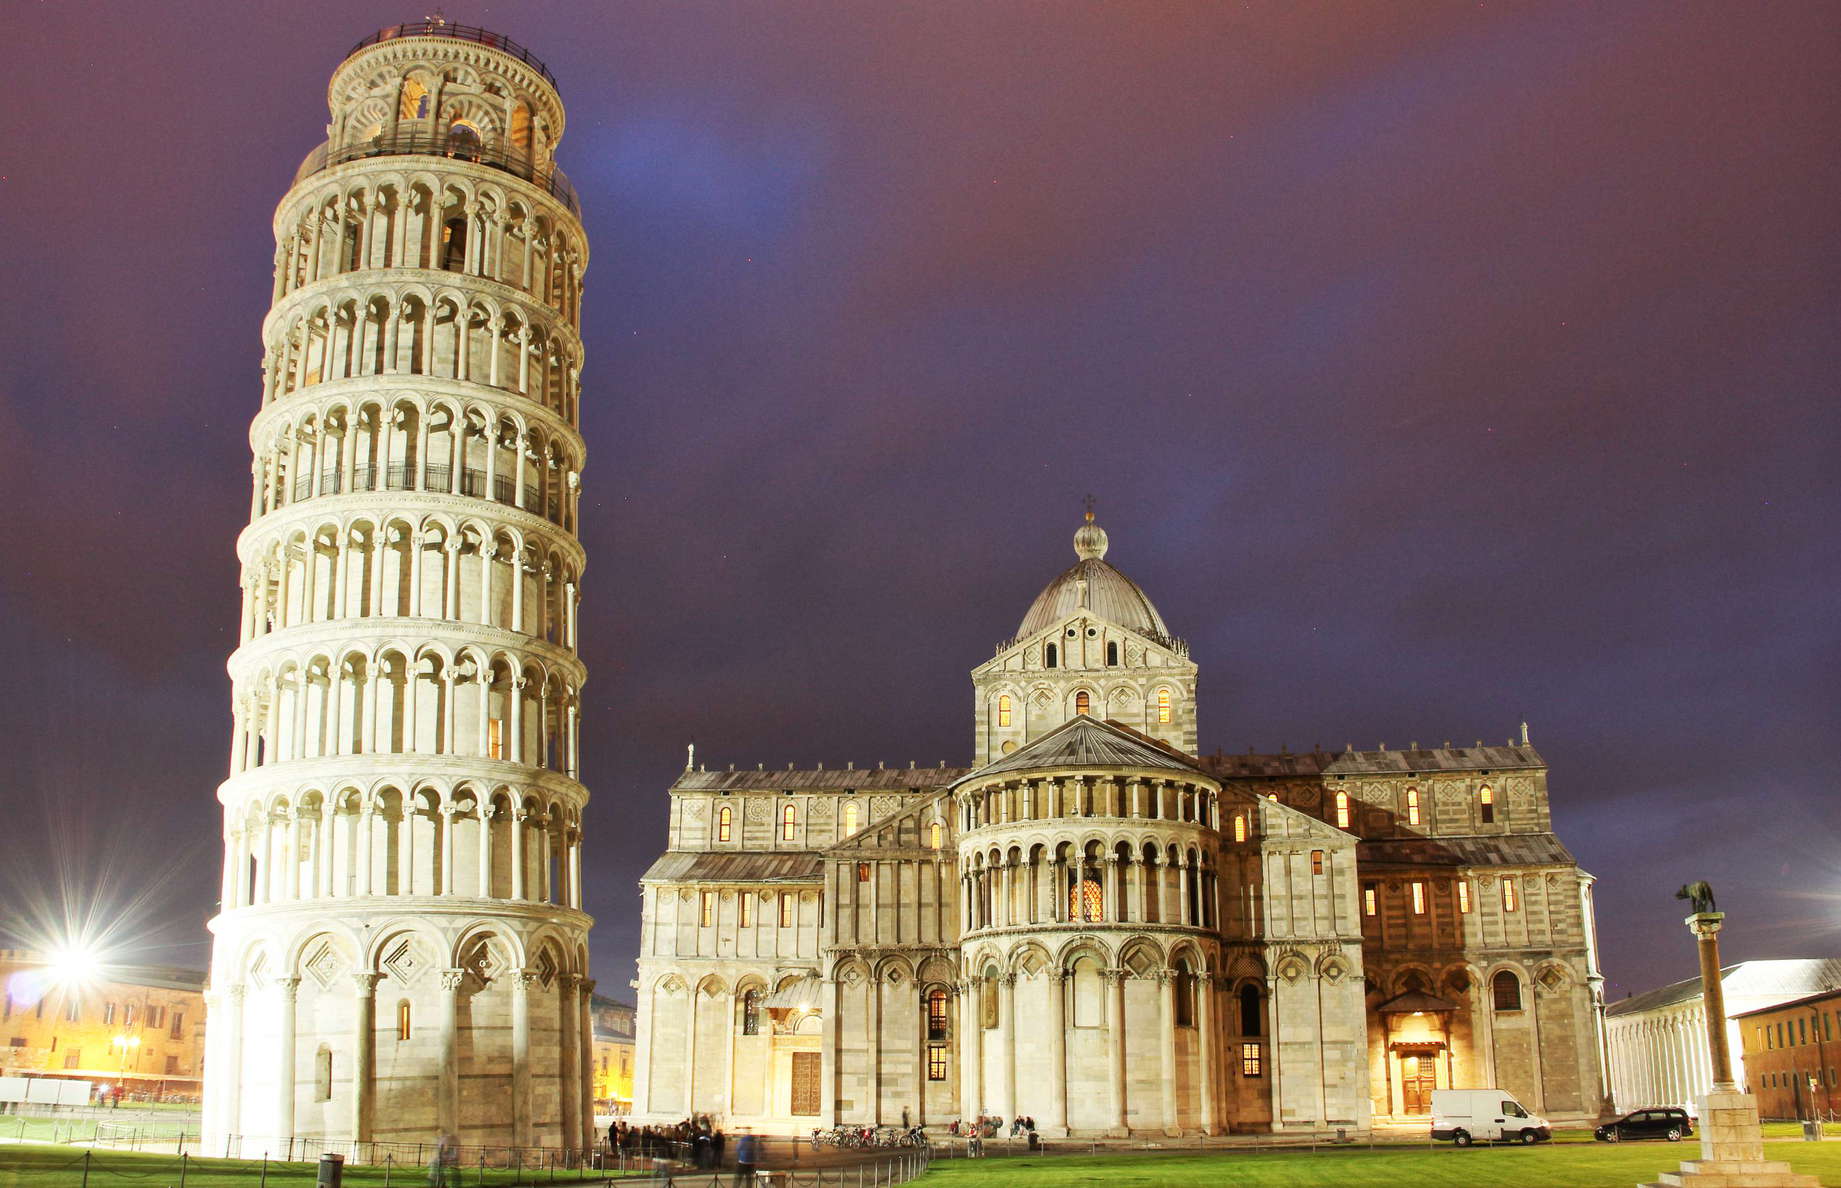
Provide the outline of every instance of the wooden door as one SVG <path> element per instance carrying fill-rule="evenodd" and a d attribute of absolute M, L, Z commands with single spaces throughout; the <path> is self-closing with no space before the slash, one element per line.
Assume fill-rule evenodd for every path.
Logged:
<path fill-rule="evenodd" d="M 821 1102 L 821 1052 L 793 1052 L 791 1056 L 791 1096 L 790 1112 L 794 1115 L 819 1115 Z"/>
<path fill-rule="evenodd" d="M 1410 1115 L 1421 1115 L 1430 1113 L 1432 1094 L 1435 1087 L 1436 1057 L 1403 1056 L 1401 1060 L 1401 1074 L 1403 1113 Z"/>

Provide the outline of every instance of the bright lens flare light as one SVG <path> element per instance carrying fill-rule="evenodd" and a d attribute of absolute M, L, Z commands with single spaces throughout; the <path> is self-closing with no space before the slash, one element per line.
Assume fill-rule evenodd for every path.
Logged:
<path fill-rule="evenodd" d="M 98 980 L 103 964 L 100 954 L 87 946 L 72 944 L 59 947 L 50 954 L 47 970 L 52 984 L 67 990 L 79 990 L 91 986 Z"/>

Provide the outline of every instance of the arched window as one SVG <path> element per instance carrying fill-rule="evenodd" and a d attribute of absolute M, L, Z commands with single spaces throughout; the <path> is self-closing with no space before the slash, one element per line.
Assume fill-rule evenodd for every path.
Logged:
<path fill-rule="evenodd" d="M 1086 715 L 1090 713 L 1090 694 L 1084 690 L 1077 693 L 1075 703 L 1075 710 L 1077 715 Z"/>
<path fill-rule="evenodd" d="M 1076 921 L 1100 921 L 1103 917 L 1103 893 L 1101 883 L 1095 879 L 1082 877 L 1071 887 L 1069 901 L 1069 918 Z"/>
<path fill-rule="evenodd" d="M 1255 1037 L 1262 1035 L 1262 1008 L 1260 991 L 1256 985 L 1249 984 L 1242 987 L 1238 994 L 1240 1015 L 1241 1035 Z"/>
<path fill-rule="evenodd" d="M 321 1045 L 316 1052 L 314 1077 L 315 1091 L 314 1100 L 320 1102 L 331 1101 L 332 1091 L 332 1054 L 329 1046 Z"/>
<path fill-rule="evenodd" d="M 999 697 L 997 711 L 997 724 L 999 728 L 1009 728 L 1012 724 L 1012 704 L 1010 696 L 1006 694 Z"/>
<path fill-rule="evenodd" d="M 998 972 L 995 966 L 987 967 L 984 977 L 979 981 L 981 1025 L 982 1029 L 995 1029 L 998 1025 L 998 991 L 997 986 Z"/>
<path fill-rule="evenodd" d="M 413 120 L 426 118 L 428 113 L 428 88 L 419 80 L 411 78 L 404 82 L 399 110 L 399 118 Z"/>
<path fill-rule="evenodd" d="M 1057 645 L 1051 643 L 1045 645 L 1044 658 L 1044 664 L 1046 668 L 1054 668 L 1058 667 L 1058 652 Z"/>
<path fill-rule="evenodd" d="M 442 269 L 450 271 L 464 271 L 468 233 L 468 223 L 466 218 L 458 217 L 447 220 L 444 224 L 442 231 Z"/>
<path fill-rule="evenodd" d="M 783 841 L 790 842 L 795 839 L 797 820 L 796 806 L 789 803 L 783 807 L 781 815 L 781 837 Z"/>
<path fill-rule="evenodd" d="M 1335 816 L 1335 823 L 1338 828 L 1346 829 L 1350 828 L 1350 815 L 1349 798 L 1346 792 L 1338 791 L 1334 796 Z"/>
<path fill-rule="evenodd" d="M 1522 1010 L 1521 984 L 1516 974 L 1508 970 L 1504 970 L 1497 973 L 1492 980 L 1492 992 L 1494 1008 L 1497 1012 Z"/>
<path fill-rule="evenodd" d="M 761 993 L 759 989 L 750 989 L 744 993 L 742 1001 L 742 1034 L 751 1036 L 759 1034 Z"/>
<path fill-rule="evenodd" d="M 1116 641 L 1108 641 L 1106 648 L 1106 662 L 1107 666 L 1117 666 L 1119 663 L 1119 656 L 1118 645 Z"/>
<path fill-rule="evenodd" d="M 408 1041 L 411 1037 L 412 1027 L 411 1004 L 407 999 L 399 1001 L 397 1005 L 397 1041 Z"/>
<path fill-rule="evenodd" d="M 851 800 L 845 804 L 843 832 L 847 835 L 855 834 L 860 829 L 860 815 L 858 802 Z"/>
<path fill-rule="evenodd" d="M 450 156 L 471 160 L 478 160 L 480 155 L 481 139 L 478 130 L 471 125 L 462 121 L 455 121 L 451 127 L 448 137 L 448 152 Z"/>
<path fill-rule="evenodd" d="M 947 1009 L 948 997 L 945 989 L 937 987 L 927 992 L 926 1000 L 927 1038 L 933 1041 L 942 1041 L 949 1038 L 948 1013 Z"/>
<path fill-rule="evenodd" d="M 1417 788 L 1409 788 L 1406 793 L 1407 820 L 1409 825 L 1416 827 L 1421 824 L 1420 797 Z"/>
<path fill-rule="evenodd" d="M 733 813 L 731 806 L 724 806 L 719 809 L 717 821 L 717 841 L 722 842 L 728 842 L 732 840 Z"/>
<path fill-rule="evenodd" d="M 1478 791 L 1479 816 L 1481 823 L 1487 824 L 1493 823 L 1495 814 L 1493 792 L 1489 785 L 1483 785 Z"/>
<path fill-rule="evenodd" d="M 1174 987 L 1175 1009 L 1175 1026 L 1189 1028 L 1195 1026 L 1195 1011 L 1196 977 L 1190 970 L 1186 961 L 1179 960 L 1175 974 Z"/>
<path fill-rule="evenodd" d="M 1247 820 L 1245 814 L 1236 814 L 1233 819 L 1233 831 L 1232 835 L 1235 842 L 1246 842 L 1248 834 Z"/>
<path fill-rule="evenodd" d="M 1172 720 L 1172 701 L 1170 689 L 1165 688 L 1157 690 L 1157 721 L 1161 724 L 1169 724 Z"/>
<path fill-rule="evenodd" d="M 935 821 L 929 825 L 929 847 L 936 850 L 941 849 L 943 842 L 943 827 L 941 822 Z"/>

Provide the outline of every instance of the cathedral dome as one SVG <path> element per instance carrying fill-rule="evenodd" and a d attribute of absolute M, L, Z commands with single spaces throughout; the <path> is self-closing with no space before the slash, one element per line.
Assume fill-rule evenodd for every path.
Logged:
<path fill-rule="evenodd" d="M 1016 638 L 1021 639 L 1052 626 L 1084 608 L 1115 624 L 1162 640 L 1170 635 L 1158 611 L 1137 584 L 1103 559 L 1108 547 L 1107 533 L 1088 516 L 1073 539 L 1079 561 L 1054 579 L 1037 597 L 1019 627 Z"/>

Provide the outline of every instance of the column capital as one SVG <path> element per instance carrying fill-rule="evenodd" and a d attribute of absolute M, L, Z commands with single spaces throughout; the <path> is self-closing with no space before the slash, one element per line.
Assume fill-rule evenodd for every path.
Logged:
<path fill-rule="evenodd" d="M 277 978 L 275 984 L 280 991 L 284 1000 L 291 1002 L 296 999 L 298 990 L 302 979 L 298 977 Z"/>
<path fill-rule="evenodd" d="M 465 968 L 448 968 L 441 971 L 441 983 L 444 990 L 451 992 L 459 991 L 468 972 Z"/>
<path fill-rule="evenodd" d="M 356 993 L 360 998 L 373 996 L 377 986 L 382 977 L 382 973 L 370 972 L 359 972 L 350 975 L 352 979 Z"/>

